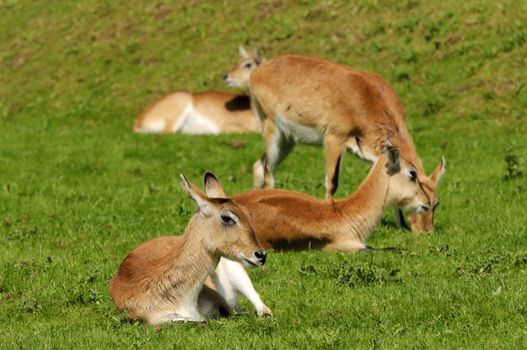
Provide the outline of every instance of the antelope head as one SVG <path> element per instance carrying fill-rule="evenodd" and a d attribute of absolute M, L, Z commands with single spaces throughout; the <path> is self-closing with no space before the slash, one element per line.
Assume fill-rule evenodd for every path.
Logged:
<path fill-rule="evenodd" d="M 267 254 L 257 240 L 246 209 L 241 207 L 234 201 L 226 196 L 218 179 L 208 171 L 204 176 L 206 192 L 202 192 L 194 185 L 188 182 L 185 177 L 181 174 L 181 185 L 188 194 L 198 204 L 198 219 L 200 223 L 199 228 L 203 237 L 203 243 L 209 254 L 223 257 L 240 262 L 248 267 L 260 266 L 265 264 Z"/>
<path fill-rule="evenodd" d="M 400 157 L 400 149 L 392 146 L 388 140 L 385 149 L 387 174 L 390 176 L 390 185 L 387 197 L 387 202 L 399 208 L 403 209 L 411 215 L 424 215 L 422 214 L 432 215 L 435 204 L 436 206 L 435 198 L 432 194 L 433 192 L 428 189 L 429 184 L 422 182 L 430 179 L 420 177 L 417 170 L 411 163 Z"/>
<path fill-rule="evenodd" d="M 251 72 L 260 64 L 264 61 L 258 49 L 254 50 L 252 55 L 247 52 L 244 47 L 240 45 L 239 48 L 240 59 L 235 67 L 224 75 L 224 82 L 229 86 L 244 88 L 249 88 L 249 80 Z"/>
<path fill-rule="evenodd" d="M 421 213 L 414 212 L 409 214 L 409 219 L 410 227 L 413 232 L 429 232 L 433 230 L 433 224 L 434 214 L 439 204 L 439 201 L 437 195 L 437 187 L 446 170 L 446 160 L 442 156 L 440 164 L 436 166 L 436 167 L 430 176 L 425 176 L 417 177 L 422 189 L 426 194 L 431 204 L 431 210 Z"/>

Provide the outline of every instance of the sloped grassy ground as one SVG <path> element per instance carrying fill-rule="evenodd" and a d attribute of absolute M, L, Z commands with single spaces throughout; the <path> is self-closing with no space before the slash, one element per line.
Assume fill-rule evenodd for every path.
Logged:
<path fill-rule="evenodd" d="M 527 348 L 527 219 L 524 206 L 527 199 L 527 125 L 526 112 L 527 2 L 523 1 L 334 1 L 165 2 L 63 1 L 58 2 L 4 0 L 0 2 L 0 340 L 1 348 L 278 348 Z M 257 289 L 274 312 L 274 319 L 257 319 L 251 315 L 199 324 L 171 325 L 159 328 L 127 321 L 113 308 L 106 285 L 127 252 L 146 239 L 163 234 L 181 233 L 195 208 L 179 187 L 176 176 L 181 172 L 198 184 L 205 169 L 217 173 L 229 194 L 251 188 L 251 165 L 263 150 L 259 135 L 227 135 L 208 137 L 134 135 L 130 130 L 134 119 L 147 104 L 173 90 L 201 91 L 224 88 L 220 76 L 235 63 L 239 44 L 262 48 L 268 59 L 285 52 L 303 53 L 378 72 L 392 83 L 404 102 L 412 134 L 428 171 L 445 155 L 449 169 L 440 188 L 441 205 L 436 215 L 436 233 L 421 235 L 398 231 L 388 211 L 368 243 L 378 247 L 400 247 L 404 252 L 367 254 L 271 253 L 267 268 L 249 272 Z M 299 146 L 281 166 L 277 174 L 278 186 L 323 197 L 323 158 L 319 148 Z M 350 194 L 367 172 L 369 165 L 350 156 L 345 159 L 338 196 Z"/>

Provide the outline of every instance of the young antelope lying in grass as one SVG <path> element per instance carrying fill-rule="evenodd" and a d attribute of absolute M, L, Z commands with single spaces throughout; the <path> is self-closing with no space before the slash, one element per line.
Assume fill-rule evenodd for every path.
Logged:
<path fill-rule="evenodd" d="M 157 237 L 144 243 L 129 253 L 122 263 L 110 284 L 110 293 L 118 309 L 127 309 L 129 317 L 146 321 L 152 324 L 157 324 L 170 321 L 202 321 L 210 317 L 233 314 L 239 294 L 244 294 L 255 307 L 259 316 L 272 316 L 271 310 L 263 303 L 253 287 L 249 277 L 240 262 L 249 267 L 265 265 L 266 253 L 257 240 L 246 211 L 234 201 L 226 197 L 220 183 L 212 173 L 206 173 L 204 179 L 206 190 L 206 195 L 181 175 L 181 185 L 198 206 L 198 212 L 191 219 L 182 236 Z"/>

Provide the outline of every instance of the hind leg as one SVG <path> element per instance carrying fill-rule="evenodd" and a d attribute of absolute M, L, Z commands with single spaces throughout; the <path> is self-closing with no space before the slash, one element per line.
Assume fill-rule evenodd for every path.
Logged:
<path fill-rule="evenodd" d="M 222 295 L 217 291 L 211 288 L 206 285 L 204 285 L 198 299 L 198 307 L 201 314 L 207 319 L 211 318 L 215 318 L 223 316 L 226 317 L 235 314 L 235 312 L 228 303 Z"/>
<path fill-rule="evenodd" d="M 268 172 L 266 168 L 267 164 L 267 158 L 265 152 L 253 165 L 253 188 L 255 189 L 259 189 L 264 187 L 266 183 L 266 180 L 269 176 Z"/>
<path fill-rule="evenodd" d="M 346 149 L 345 140 L 343 140 L 339 137 L 330 135 L 326 135 L 324 142 L 325 163 L 326 175 L 325 181 L 326 191 L 326 199 L 332 198 L 338 187 L 340 166 Z"/>
<path fill-rule="evenodd" d="M 196 318 L 184 316 L 174 312 L 165 312 L 167 313 L 162 313 L 154 316 L 149 319 L 149 323 L 156 325 L 159 324 L 170 322 L 203 322 L 206 320 L 202 317 Z"/>
<path fill-rule="evenodd" d="M 294 147 L 294 142 L 285 138 L 273 121 L 265 120 L 263 127 L 263 134 L 266 152 L 261 158 L 254 163 L 253 168 L 253 188 L 260 188 L 265 187 L 268 188 L 274 188 L 274 173 L 278 165 L 284 160 Z"/>
<path fill-rule="evenodd" d="M 336 241 L 326 245 L 322 250 L 330 252 L 340 252 L 355 253 L 366 249 L 366 245 L 358 240 L 351 240 L 347 239 L 349 240 L 344 240 Z"/>

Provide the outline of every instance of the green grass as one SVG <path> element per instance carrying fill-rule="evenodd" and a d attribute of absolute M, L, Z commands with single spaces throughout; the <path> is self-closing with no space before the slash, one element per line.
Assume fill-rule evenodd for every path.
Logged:
<path fill-rule="evenodd" d="M 280 1 L 160 3 L 150 2 L 81 1 L 43 2 L 4 0 L 0 2 L 0 266 L 0 348 L 17 348 L 331 348 L 527 348 L 527 216 L 524 209 L 527 202 L 527 69 L 527 1 L 354 1 Z M 134 119 L 148 103 L 177 88 L 193 91 L 224 89 L 220 76 L 236 62 L 238 44 L 261 47 L 268 58 L 286 52 L 303 53 L 378 72 L 391 82 L 403 100 L 414 140 L 428 172 L 446 155 L 448 169 L 439 191 L 441 205 L 437 212 L 435 234 L 417 235 L 395 229 L 390 211 L 373 232 L 368 244 L 378 247 L 400 247 L 404 252 L 348 255 L 313 252 L 270 254 L 267 268 L 250 271 L 255 286 L 274 313 L 274 319 L 257 319 L 251 315 L 212 321 L 205 324 L 174 324 L 159 328 L 128 321 L 113 307 L 106 285 L 129 250 L 153 236 L 181 233 L 195 208 L 180 188 L 176 177 L 181 172 L 197 184 L 206 169 L 216 173 L 230 194 L 251 188 L 251 165 L 262 152 L 260 135 L 227 135 L 208 137 L 134 135 L 130 130 Z M 323 157 L 319 148 L 298 146 L 277 171 L 278 186 L 323 197 Z M 371 166 L 347 155 L 344 163 L 338 197 L 353 192 Z M 245 147 L 234 149 L 229 145 L 234 140 L 241 140 Z"/>

